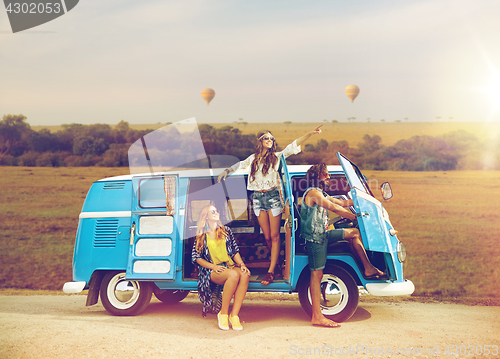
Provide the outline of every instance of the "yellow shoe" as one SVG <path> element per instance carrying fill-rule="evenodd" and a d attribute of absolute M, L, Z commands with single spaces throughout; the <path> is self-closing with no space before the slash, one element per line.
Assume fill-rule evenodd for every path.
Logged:
<path fill-rule="evenodd" d="M 229 320 L 232 326 L 233 330 L 239 330 L 237 331 L 243 330 L 243 328 L 241 324 L 238 316 L 229 316 Z"/>
<path fill-rule="evenodd" d="M 229 330 L 228 316 L 227 314 L 225 315 L 220 313 L 220 311 L 217 315 L 218 319 L 218 325 L 221 330 Z"/>

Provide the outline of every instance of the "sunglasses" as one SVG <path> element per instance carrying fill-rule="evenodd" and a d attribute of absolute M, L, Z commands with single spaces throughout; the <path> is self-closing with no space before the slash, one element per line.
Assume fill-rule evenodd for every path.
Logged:
<path fill-rule="evenodd" d="M 263 139 L 261 140 L 270 140 L 274 141 L 274 137 L 270 136 L 265 136 L 261 138 Z"/>
<path fill-rule="evenodd" d="M 216 209 L 213 209 L 209 211 L 211 212 L 209 213 L 214 214 L 219 213 Z"/>

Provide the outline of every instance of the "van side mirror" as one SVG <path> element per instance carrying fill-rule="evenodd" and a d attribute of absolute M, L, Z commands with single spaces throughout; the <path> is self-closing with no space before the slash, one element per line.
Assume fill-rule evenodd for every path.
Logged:
<path fill-rule="evenodd" d="M 389 182 L 385 182 L 380 186 L 382 196 L 384 200 L 388 200 L 388 199 L 392 198 L 393 195 L 391 187 Z"/>

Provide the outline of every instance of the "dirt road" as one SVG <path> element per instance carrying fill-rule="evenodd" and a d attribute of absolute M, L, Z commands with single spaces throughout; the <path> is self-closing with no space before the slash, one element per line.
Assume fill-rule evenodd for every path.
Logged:
<path fill-rule="evenodd" d="M 312 327 L 297 300 L 273 300 L 247 299 L 240 314 L 245 330 L 224 332 L 218 329 L 215 315 L 201 318 L 201 305 L 195 294 L 191 294 L 179 304 L 168 306 L 154 299 L 141 315 L 134 317 L 115 317 L 108 315 L 100 303 L 91 307 L 85 307 L 86 297 L 81 295 L 65 296 L 36 295 L 32 296 L 0 295 L 0 358 L 163 358 L 231 358 L 358 357 L 362 358 L 409 357 L 431 358 L 437 355 L 442 358 L 473 357 L 500 358 L 500 307 L 472 306 L 453 304 L 402 302 L 361 302 L 354 316 L 337 329 Z"/>

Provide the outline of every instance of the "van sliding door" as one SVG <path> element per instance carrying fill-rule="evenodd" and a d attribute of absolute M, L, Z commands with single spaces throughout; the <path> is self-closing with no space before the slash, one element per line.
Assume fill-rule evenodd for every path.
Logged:
<path fill-rule="evenodd" d="M 178 208 L 177 198 L 178 192 L 178 176 L 162 176 L 140 177 L 133 179 L 134 191 L 132 210 L 132 228 L 130 238 L 130 249 L 126 274 L 128 279 L 143 279 L 147 280 L 164 279 L 174 279 L 176 268 L 175 258 L 179 236 L 176 223 Z"/>

